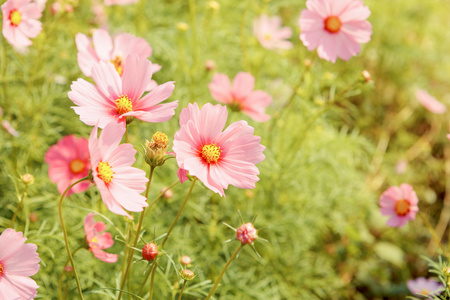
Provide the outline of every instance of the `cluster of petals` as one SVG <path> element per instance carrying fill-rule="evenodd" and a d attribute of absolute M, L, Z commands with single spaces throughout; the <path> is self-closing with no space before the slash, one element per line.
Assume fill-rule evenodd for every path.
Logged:
<path fill-rule="evenodd" d="M 307 9 L 303 10 L 300 17 L 299 22 L 301 32 L 300 39 L 310 52 L 317 48 L 319 58 L 321 58 L 335 63 L 338 57 L 346 61 L 359 53 L 361 48 L 360 44 L 369 42 L 372 34 L 372 25 L 366 20 L 370 15 L 370 11 L 368 7 L 363 5 L 362 0 L 307 0 L 306 5 Z"/>
<path fill-rule="evenodd" d="M 42 24 L 38 20 L 42 15 L 42 10 L 37 3 L 33 2 L 30 0 L 7 0 L 1 7 L 3 15 L 3 24 L 2 31 L 3 35 L 10 44 L 17 47 L 29 47 L 32 43 L 30 39 L 38 36 L 42 29 Z"/>
<path fill-rule="evenodd" d="M 390 187 L 381 195 L 379 200 L 379 204 L 381 208 L 381 214 L 386 216 L 390 216 L 386 224 L 391 227 L 400 227 L 404 226 L 407 222 L 415 219 L 416 215 L 419 210 L 417 205 L 418 203 L 418 198 L 415 192 L 412 187 L 408 184 L 402 183 L 400 187 L 394 186 Z"/>
<path fill-rule="evenodd" d="M 266 15 L 262 15 L 254 21 L 253 26 L 253 32 L 256 37 L 260 43 L 263 47 L 270 50 L 283 49 L 290 49 L 294 46 L 291 42 L 286 40 L 292 37 L 292 29 L 289 27 L 281 27 L 282 23 L 282 20 L 279 16 L 269 17 Z"/>
<path fill-rule="evenodd" d="M 263 122 L 269 120 L 270 116 L 265 113 L 265 109 L 272 102 L 272 97 L 267 93 L 261 90 L 254 90 L 255 80 L 253 76 L 249 73 L 244 72 L 240 72 L 234 77 L 232 85 L 229 79 L 225 74 L 217 73 L 213 76 L 212 82 L 209 85 L 209 87 L 212 97 L 219 102 L 226 104 L 233 109 L 240 111 L 246 114 L 255 121 Z"/>
<path fill-rule="evenodd" d="M 415 295 L 430 296 L 437 295 L 444 290 L 444 285 L 432 279 L 427 279 L 423 277 L 419 277 L 414 280 L 408 280 L 407 282 L 407 286 L 410 291 Z"/>
<path fill-rule="evenodd" d="M 421 104 L 428 110 L 433 113 L 438 114 L 442 114 L 446 112 L 446 106 L 428 93 L 427 91 L 421 89 L 417 89 L 419 90 L 416 90 L 416 97 Z"/>
<path fill-rule="evenodd" d="M 89 250 L 93 253 L 96 258 L 108 263 L 115 263 L 118 259 L 118 254 L 111 254 L 102 250 L 109 248 L 113 246 L 114 242 L 110 233 L 108 232 L 102 232 L 106 230 L 106 225 L 102 222 L 94 222 L 94 213 L 89 213 L 86 217 L 84 223 L 84 228 L 87 242 L 89 246 Z"/>
<path fill-rule="evenodd" d="M 194 103 L 183 109 L 180 115 L 180 130 L 176 132 L 173 144 L 173 150 L 176 154 L 176 159 L 179 167 L 189 172 L 190 175 L 195 176 L 211 190 L 224 196 L 224 191 L 230 184 L 240 188 L 249 189 L 253 188 L 258 180 L 259 170 L 255 165 L 265 159 L 263 152 L 265 147 L 260 144 L 261 138 L 253 135 L 254 129 L 244 121 L 234 122 L 224 130 L 228 114 L 225 106 L 205 104 L 200 111 L 198 104 Z"/>
<path fill-rule="evenodd" d="M 81 78 L 71 84 L 71 90 L 68 94 L 69 97 L 77 106 L 72 107 L 79 116 L 81 120 L 88 125 L 97 125 L 103 129 L 109 122 L 121 123 L 124 128 L 127 117 L 134 117 L 146 122 L 163 122 L 169 120 L 175 113 L 175 109 L 178 105 L 178 101 L 162 104 L 158 104 L 170 97 L 174 89 L 174 82 L 168 82 L 158 86 L 141 98 L 144 93 L 152 75 L 152 63 L 146 59 L 140 58 L 134 55 L 128 55 L 125 61 L 123 75 L 121 78 L 111 63 L 106 63 L 102 61 L 92 67 L 92 75 L 95 85 Z"/>
<path fill-rule="evenodd" d="M 38 272 L 40 268 L 39 264 L 40 260 L 36 245 L 31 243 L 24 244 L 27 238 L 23 237 L 23 232 L 17 232 L 12 229 L 6 229 L 0 236 L 0 299 L 18 300 L 27 299 L 33 299 L 37 294 L 37 288 L 39 287 L 34 280 L 29 278 Z"/>
<path fill-rule="evenodd" d="M 146 198 L 140 194 L 145 190 L 148 180 L 144 171 L 131 166 L 135 161 L 135 155 L 137 151 L 133 149 L 133 145 L 127 143 L 119 145 L 125 132 L 125 128 L 117 123 L 109 123 L 102 131 L 99 138 L 97 137 L 98 126 L 93 127 L 89 140 L 89 150 L 91 158 L 92 171 L 93 179 L 100 192 L 103 201 L 109 210 L 116 214 L 131 217 L 125 210 L 136 212 L 142 211 L 144 207 L 148 206 Z"/>
<path fill-rule="evenodd" d="M 88 176 L 91 167 L 90 162 L 88 140 L 84 138 L 77 138 L 73 135 L 68 135 L 59 140 L 57 144 L 50 147 L 45 156 L 45 161 L 49 166 L 48 172 L 50 180 L 57 184 L 58 191 L 61 194 L 72 184 L 76 181 L 84 177 Z M 66 197 L 73 193 L 79 193 L 88 189 L 90 184 L 88 181 L 83 181 L 72 187 L 66 194 Z"/>

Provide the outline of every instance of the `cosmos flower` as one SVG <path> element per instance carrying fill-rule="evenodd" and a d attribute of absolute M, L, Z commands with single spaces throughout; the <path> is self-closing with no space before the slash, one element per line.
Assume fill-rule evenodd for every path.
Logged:
<path fill-rule="evenodd" d="M 122 79 L 114 69 L 113 65 L 109 63 L 101 62 L 92 68 L 92 75 L 95 85 L 81 78 L 71 84 L 71 90 L 68 94 L 69 98 L 78 106 L 73 106 L 74 111 L 79 115 L 81 120 L 88 125 L 98 125 L 101 129 L 111 122 L 121 123 L 124 128 L 127 117 L 134 117 L 146 122 L 163 122 L 169 120 L 175 113 L 175 109 L 178 105 L 178 101 L 162 104 L 158 104 L 171 96 L 174 88 L 174 82 L 168 82 L 158 86 L 141 98 L 144 93 L 152 75 L 152 63 L 137 56 L 129 55 L 125 61 Z"/>
<path fill-rule="evenodd" d="M 84 228 L 87 242 L 89 246 L 89 250 L 93 253 L 95 257 L 105 262 L 110 263 L 115 263 L 118 259 L 118 255 L 108 253 L 101 250 L 109 248 L 113 246 L 114 242 L 110 233 L 108 232 L 100 233 L 106 230 L 106 225 L 102 222 L 94 222 L 94 213 L 90 213 L 85 217 Z"/>
<path fill-rule="evenodd" d="M 254 227 L 252 223 L 247 223 L 243 224 L 237 229 L 236 234 L 236 239 L 245 245 L 246 244 L 251 244 L 258 238 L 257 231 Z"/>
<path fill-rule="evenodd" d="M 391 227 L 401 227 L 411 220 L 414 220 L 416 215 L 419 210 L 417 205 L 418 203 L 418 199 L 416 194 L 411 186 L 404 183 L 399 186 L 401 187 L 393 186 L 387 189 L 381 196 L 379 202 L 380 207 L 381 205 L 381 214 L 387 216 L 391 216 L 391 218 L 387 221 L 387 225 Z"/>
<path fill-rule="evenodd" d="M 57 184 L 58 191 L 61 195 L 74 182 L 84 177 L 88 176 L 91 166 L 89 153 L 88 140 L 84 138 L 77 138 L 73 135 L 68 135 L 59 140 L 57 144 L 50 147 L 45 156 L 45 161 L 49 166 L 48 174 L 51 181 Z M 90 184 L 88 181 L 84 181 L 77 184 L 69 190 L 66 194 L 66 197 L 73 193 L 79 193 L 88 189 Z"/>
<path fill-rule="evenodd" d="M 29 0 L 7 0 L 1 7 L 3 15 L 3 25 L 2 32 L 7 41 L 12 45 L 18 47 L 29 47 L 32 43 L 29 38 L 36 38 L 42 29 L 42 24 L 38 20 L 42 15 L 42 11 L 37 3 L 32 2 Z"/>
<path fill-rule="evenodd" d="M 265 147 L 260 144 L 261 138 L 253 135 L 254 129 L 244 121 L 234 122 L 223 131 L 227 117 L 227 111 L 225 106 L 218 105 L 214 106 L 209 103 L 205 104 L 200 111 L 197 102 L 183 109 L 180 115 L 180 129 L 175 135 L 173 149 L 176 154 L 176 159 L 179 167 L 188 171 L 191 176 L 195 176 L 211 190 L 224 196 L 224 191 L 230 184 L 242 189 L 251 189 L 255 187 L 255 183 L 258 179 L 259 169 L 254 165 L 265 159 L 263 152 Z"/>
<path fill-rule="evenodd" d="M 263 122 L 269 120 L 270 116 L 265 113 L 265 108 L 272 102 L 272 96 L 261 90 L 254 90 L 255 79 L 250 73 L 240 72 L 235 77 L 232 86 L 229 79 L 225 74 L 216 73 L 213 78 L 209 86 L 212 97 L 219 102 L 226 104 L 233 110 L 241 111 L 246 114 L 255 121 Z"/>
<path fill-rule="evenodd" d="M 416 92 L 416 96 L 419 102 L 428 110 L 433 113 L 438 114 L 442 114 L 446 112 L 446 108 L 445 105 L 440 102 L 426 91 L 419 88 Z"/>
<path fill-rule="evenodd" d="M 421 295 L 425 296 L 430 295 L 436 295 L 440 294 L 441 291 L 443 291 L 444 285 L 432 279 L 427 279 L 423 277 L 419 277 L 414 280 L 408 280 L 407 282 L 407 286 L 410 291 L 415 295 Z"/>
<path fill-rule="evenodd" d="M 29 278 L 38 272 L 40 268 L 39 264 L 40 260 L 36 245 L 31 243 L 24 244 L 27 238 L 23 237 L 23 233 L 7 228 L 0 236 L 0 299 L 20 300 L 25 299 L 33 299 L 37 294 L 37 288 L 39 287 L 34 280 Z"/>
<path fill-rule="evenodd" d="M 334 63 L 338 57 L 346 61 L 359 53 L 361 48 L 360 44 L 369 42 L 372 32 L 372 26 L 366 19 L 370 16 L 370 11 L 367 6 L 363 6 L 363 2 L 359 0 L 307 0 L 306 5 L 307 8 L 302 11 L 299 21 L 301 32 L 300 39 L 310 52 L 317 48 L 319 57 Z"/>
<path fill-rule="evenodd" d="M 281 27 L 282 22 L 281 18 L 277 16 L 269 17 L 265 15 L 261 15 L 259 18 L 254 21 L 253 26 L 253 33 L 263 47 L 270 50 L 283 49 L 289 49 L 293 47 L 293 45 L 290 41 L 286 41 L 292 36 L 292 31 L 290 27 Z"/>

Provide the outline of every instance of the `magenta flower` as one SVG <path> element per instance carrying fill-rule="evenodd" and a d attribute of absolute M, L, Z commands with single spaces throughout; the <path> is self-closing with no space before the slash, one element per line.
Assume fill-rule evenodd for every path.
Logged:
<path fill-rule="evenodd" d="M 125 127 L 115 123 L 109 123 L 102 131 L 99 138 L 97 138 L 97 126 L 94 127 L 89 138 L 89 150 L 91 158 L 92 171 L 93 179 L 99 190 L 103 201 L 109 210 L 117 214 L 131 217 L 124 209 L 134 212 L 139 212 L 148 205 L 144 196 L 140 195 L 146 188 L 147 179 L 145 172 L 137 168 L 131 167 L 135 160 L 136 151 L 131 144 L 119 144 L 125 132 Z"/>
<path fill-rule="evenodd" d="M 213 78 L 209 86 L 212 97 L 219 102 L 226 104 L 233 110 L 241 111 L 246 114 L 255 121 L 263 122 L 269 120 L 270 116 L 265 113 L 265 108 L 272 102 L 272 96 L 261 90 L 254 90 L 255 79 L 250 73 L 240 72 L 235 77 L 232 86 L 229 79 L 225 74 L 216 73 Z"/>
<path fill-rule="evenodd" d="M 265 147 L 260 144 L 261 138 L 253 135 L 254 129 L 244 121 L 235 122 L 222 132 L 227 118 L 226 106 L 206 104 L 199 110 L 198 104 L 194 103 L 183 109 L 180 115 L 180 130 L 176 132 L 173 144 L 173 149 L 176 154 L 176 159 L 179 167 L 188 171 L 191 176 L 195 176 L 203 182 L 208 188 L 224 197 L 224 191 L 230 184 L 242 189 L 251 189 L 255 187 L 255 183 L 258 179 L 259 169 L 254 165 L 265 159 L 263 152 Z"/>
<path fill-rule="evenodd" d="M 18 300 L 23 299 L 33 299 L 37 294 L 37 289 L 39 287 L 34 280 L 29 278 L 38 272 L 40 268 L 39 264 L 40 260 L 36 245 L 31 243 L 25 244 L 27 238 L 23 237 L 23 233 L 7 228 L 0 236 L 0 299 L 14 299 Z"/>
<path fill-rule="evenodd" d="M 89 152 L 88 140 L 84 138 L 77 138 L 73 135 L 68 135 L 59 140 L 57 144 L 50 147 L 45 156 L 45 161 L 49 166 L 48 174 L 51 181 L 58 184 L 57 185 L 58 190 L 61 195 L 74 182 L 84 177 L 88 176 L 91 166 Z M 67 197 L 73 193 L 79 193 L 88 189 L 90 184 L 88 181 L 84 181 L 77 184 L 69 190 L 66 194 Z"/>
<path fill-rule="evenodd" d="M 380 207 L 381 205 L 381 214 L 387 216 L 391 216 L 391 218 L 387 221 L 387 225 L 391 227 L 401 227 L 411 220 L 414 220 L 416 215 L 419 210 L 417 205 L 418 203 L 418 199 L 416 194 L 411 186 L 404 183 L 399 186 L 401 187 L 393 186 L 387 189 L 381 196 L 379 202 Z"/>
<path fill-rule="evenodd" d="M 428 110 L 433 113 L 438 114 L 442 114 L 446 112 L 446 108 L 445 105 L 440 102 L 426 91 L 419 88 L 416 92 L 416 96 L 419 102 Z"/>
<path fill-rule="evenodd" d="M 114 242 L 110 233 L 108 232 L 100 233 L 106 230 L 106 225 L 102 222 L 94 222 L 94 213 L 90 213 L 85 217 L 84 228 L 87 242 L 89 246 L 89 250 L 93 253 L 95 257 L 105 262 L 110 263 L 115 263 L 118 259 L 118 254 L 111 254 L 101 250 L 106 249 L 113 246 Z"/>
<path fill-rule="evenodd" d="M 427 279 L 423 277 L 419 277 L 414 280 L 408 280 L 407 282 L 407 286 L 410 291 L 415 295 L 429 296 L 441 294 L 439 293 L 444 290 L 444 285 L 432 279 Z"/>
<path fill-rule="evenodd" d="M 253 33 L 263 47 L 270 50 L 283 49 L 290 49 L 294 46 L 290 41 L 286 41 L 292 36 L 292 31 L 290 27 L 281 27 L 282 22 L 281 18 L 277 16 L 269 17 L 265 15 L 261 15 L 259 18 L 254 21 L 253 26 Z"/>
<path fill-rule="evenodd" d="M 37 3 L 32 2 L 29 0 L 7 0 L 1 7 L 3 15 L 3 26 L 2 31 L 3 35 L 11 45 L 19 47 L 26 47 L 31 45 L 32 43 L 29 38 L 36 38 L 42 29 L 42 24 L 37 20 L 42 16 L 42 12 Z"/>
<path fill-rule="evenodd" d="M 302 11 L 299 21 L 301 31 L 300 38 L 309 51 L 317 49 L 319 57 L 334 63 L 338 57 L 344 60 L 348 60 L 353 56 L 360 52 L 360 44 L 369 42 L 372 32 L 372 26 L 366 19 L 370 16 L 370 11 L 367 6 L 363 6 L 363 2 L 359 0 L 307 0 L 306 5 L 307 9 Z"/>
<path fill-rule="evenodd" d="M 71 84 L 71 90 L 68 94 L 69 97 L 77 106 L 72 107 L 82 121 L 88 125 L 98 125 L 101 129 L 111 122 L 121 123 L 125 128 L 126 117 L 134 117 L 146 122 L 163 122 L 169 120 L 175 113 L 175 109 L 178 105 L 178 101 L 162 104 L 158 104 L 167 99 L 172 94 L 174 87 L 174 82 L 168 82 L 158 86 L 141 98 L 144 93 L 152 75 L 152 63 L 145 59 L 130 55 L 126 58 L 124 66 L 124 71 L 122 79 L 114 69 L 113 64 L 102 62 L 93 66 L 92 73 L 92 77 L 96 85 L 90 83 L 83 79 L 79 79 Z"/>

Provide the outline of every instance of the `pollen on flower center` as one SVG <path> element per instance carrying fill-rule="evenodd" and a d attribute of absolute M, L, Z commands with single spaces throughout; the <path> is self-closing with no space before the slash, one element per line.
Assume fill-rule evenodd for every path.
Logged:
<path fill-rule="evenodd" d="M 126 95 L 122 95 L 120 98 L 116 99 L 116 112 L 121 115 L 126 113 L 132 111 L 133 108 L 131 100 Z"/>
<path fill-rule="evenodd" d="M 209 145 L 204 145 L 202 148 L 201 154 L 203 159 L 208 163 L 215 163 L 219 160 L 222 150 L 220 150 L 220 147 L 215 144 L 207 144 Z"/>
<path fill-rule="evenodd" d="M 10 12 L 10 16 L 9 17 L 11 25 L 16 26 L 18 26 L 22 19 L 20 12 L 17 10 L 15 9 Z"/>
<path fill-rule="evenodd" d="M 410 202 L 404 199 L 403 200 L 397 201 L 395 204 L 395 211 L 398 216 L 404 216 L 408 214 L 410 210 Z"/>
<path fill-rule="evenodd" d="M 96 170 L 97 170 L 98 175 L 97 176 L 107 184 L 111 182 L 114 177 L 113 174 L 115 174 L 115 173 L 112 169 L 111 165 L 107 162 L 103 162 L 103 161 L 99 163 Z"/>
<path fill-rule="evenodd" d="M 85 168 L 86 164 L 81 160 L 79 159 L 75 159 L 70 162 L 70 169 L 73 174 L 78 174 L 82 172 Z"/>
<path fill-rule="evenodd" d="M 326 18 L 324 22 L 326 30 L 331 33 L 336 33 L 340 31 L 342 24 L 340 20 L 337 16 L 330 16 Z"/>
<path fill-rule="evenodd" d="M 123 72 L 122 62 L 122 58 L 120 56 L 116 56 L 114 59 L 110 60 L 111 64 L 112 62 L 114 66 L 119 75 L 122 76 Z"/>

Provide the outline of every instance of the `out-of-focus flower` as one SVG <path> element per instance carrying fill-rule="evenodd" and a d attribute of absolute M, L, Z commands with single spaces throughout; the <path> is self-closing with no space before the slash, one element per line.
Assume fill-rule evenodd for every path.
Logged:
<path fill-rule="evenodd" d="M 84 138 L 77 138 L 73 135 L 68 135 L 59 140 L 57 144 L 50 147 L 45 156 L 45 161 L 49 166 L 48 173 L 51 181 L 57 184 L 58 191 L 61 194 L 74 182 L 84 177 L 88 176 L 91 166 L 89 152 L 88 140 Z M 69 190 L 66 194 L 67 197 L 73 193 L 79 193 L 88 189 L 90 184 L 88 181 L 84 181 L 77 184 Z"/>
<path fill-rule="evenodd" d="M 34 181 L 34 176 L 31 174 L 27 173 L 23 175 L 22 175 L 21 179 L 24 184 L 29 185 L 33 183 Z"/>
<path fill-rule="evenodd" d="M 7 228 L 0 236 L 0 299 L 33 299 L 37 294 L 37 289 L 39 287 L 34 280 L 29 278 L 38 272 L 40 268 L 39 264 L 40 260 L 36 245 L 31 243 L 24 244 L 27 238 L 23 237 L 23 233 Z"/>
<path fill-rule="evenodd" d="M 144 259 L 148 261 L 153 261 L 158 255 L 158 248 L 156 244 L 152 243 L 149 243 L 145 244 L 142 250 L 142 254 L 143 258 Z"/>
<path fill-rule="evenodd" d="M 89 213 L 86 217 L 84 223 L 84 228 L 87 242 L 89 246 L 89 250 L 93 253 L 95 257 L 105 262 L 110 263 L 115 263 L 118 259 L 118 254 L 111 254 L 102 250 L 109 248 L 113 246 L 114 242 L 110 233 L 108 232 L 102 232 L 106 230 L 106 225 L 102 222 L 94 222 L 94 213 Z"/>
<path fill-rule="evenodd" d="M 416 96 L 419 102 L 428 110 L 433 113 L 438 114 L 442 114 L 446 112 L 446 106 L 440 102 L 426 91 L 422 89 L 418 89 L 416 92 Z"/>
<path fill-rule="evenodd" d="M 72 13 L 74 10 L 73 6 L 69 4 L 66 4 L 64 7 L 65 12 L 68 13 Z"/>
<path fill-rule="evenodd" d="M 227 118 L 227 111 L 225 106 L 218 105 L 214 106 L 209 103 L 205 104 L 200 111 L 197 102 L 183 109 L 180 115 L 180 130 L 175 134 L 173 150 L 176 154 L 176 159 L 179 167 L 189 171 L 190 175 L 195 176 L 203 182 L 208 188 L 224 197 L 224 191 L 230 184 L 239 188 L 248 189 L 256 188 L 254 183 L 258 181 L 259 170 L 255 165 L 265 159 L 263 152 L 265 147 L 260 144 L 261 138 L 253 135 L 254 129 L 244 121 L 234 122 L 222 132 Z"/>
<path fill-rule="evenodd" d="M 236 239 L 242 243 L 243 244 L 251 244 L 258 238 L 257 231 L 254 227 L 252 223 L 247 223 L 243 224 L 237 229 L 236 234 Z"/>
<path fill-rule="evenodd" d="M 192 262 L 190 257 L 186 255 L 184 255 L 180 257 L 180 262 L 182 265 L 189 266 L 191 263 Z"/>
<path fill-rule="evenodd" d="M 194 272 L 188 269 L 182 269 L 182 271 L 180 273 L 180 277 L 185 280 L 188 281 L 189 281 L 195 278 L 195 276 Z"/>
<path fill-rule="evenodd" d="M 128 5 L 137 3 L 140 0 L 104 0 L 104 4 L 107 6 L 118 5 Z"/>
<path fill-rule="evenodd" d="M 89 150 L 91 158 L 92 171 L 93 179 L 100 192 L 103 201 L 109 210 L 116 214 L 131 217 L 124 209 L 134 212 L 139 212 L 148 206 L 145 196 L 139 195 L 145 190 L 147 181 L 145 172 L 131 166 L 135 161 L 136 150 L 133 149 L 133 145 L 127 143 L 119 145 L 125 132 L 125 127 L 113 122 L 107 125 L 102 131 L 99 138 L 97 138 L 98 129 L 96 125 L 92 131 L 89 140 Z"/>
<path fill-rule="evenodd" d="M 282 20 L 279 16 L 269 17 L 265 15 L 261 15 L 259 18 L 254 21 L 253 26 L 253 33 L 263 47 L 270 50 L 283 49 L 291 49 L 293 46 L 292 42 L 285 40 L 291 38 L 293 30 L 289 27 L 281 27 L 282 23 Z"/>
<path fill-rule="evenodd" d="M 214 60 L 210 59 L 205 62 L 205 67 L 207 71 L 211 71 L 215 69 L 216 68 L 216 64 Z"/>
<path fill-rule="evenodd" d="M 94 85 L 81 78 L 74 82 L 71 86 L 71 90 L 68 94 L 69 97 L 77 106 L 72 107 L 82 121 L 88 125 L 98 125 L 101 129 L 111 122 L 120 123 L 124 127 L 128 118 L 132 119 L 137 118 L 143 121 L 155 123 L 169 120 L 175 113 L 175 109 L 178 105 L 178 101 L 162 104 L 158 104 L 171 96 L 174 88 L 174 82 L 168 82 L 158 86 L 141 98 L 145 91 L 152 76 L 152 63 L 146 59 L 133 55 L 129 55 L 125 61 L 122 79 L 116 71 L 115 73 L 113 64 L 102 62 L 93 66 L 92 71 L 92 77 L 96 85 Z"/>
<path fill-rule="evenodd" d="M 173 191 L 171 189 L 167 189 L 167 187 L 164 187 L 161 189 L 162 197 L 166 199 L 171 199 L 173 196 Z"/>
<path fill-rule="evenodd" d="M 55 15 L 62 11 L 62 6 L 60 2 L 58 1 L 53 2 L 50 6 L 50 10 L 51 14 Z"/>
<path fill-rule="evenodd" d="M 370 14 L 370 10 L 367 6 L 363 6 L 363 2 L 359 0 L 329 0 L 325 1 L 319 0 L 307 0 L 306 5 L 307 8 L 302 11 L 299 21 L 301 31 L 300 38 L 305 46 L 311 51 L 317 48 L 319 57 L 334 63 L 338 57 L 346 61 L 359 53 L 361 48 L 360 44 L 369 42 L 372 32 L 372 26 L 367 20 Z"/>
<path fill-rule="evenodd" d="M 103 25 L 107 23 L 108 17 L 107 13 L 105 9 L 104 5 L 94 2 L 91 7 L 91 11 L 94 15 L 94 20 L 92 21 L 96 24 Z"/>
<path fill-rule="evenodd" d="M 20 133 L 6 120 L 2 120 L 1 124 L 2 124 L 3 129 L 13 136 L 15 137 L 19 137 L 20 135 Z"/>
<path fill-rule="evenodd" d="M 364 81 L 368 83 L 371 82 L 371 75 L 367 70 L 363 70 L 361 73 L 362 78 L 363 76 Z"/>
<path fill-rule="evenodd" d="M 3 26 L 2 31 L 3 35 L 11 45 L 19 47 L 29 47 L 32 43 L 29 38 L 36 38 L 42 29 L 42 25 L 40 21 L 36 20 L 42 16 L 42 10 L 40 9 L 38 4 L 29 0 L 7 0 L 1 7 L 3 15 Z"/>
<path fill-rule="evenodd" d="M 255 79 L 250 73 L 240 72 L 234 77 L 232 86 L 229 79 L 225 74 L 216 73 L 213 77 L 212 81 L 209 85 L 209 87 L 212 97 L 219 102 L 226 104 L 232 109 L 237 111 L 241 111 L 246 114 L 255 121 L 263 122 L 269 120 L 270 116 L 265 113 L 265 109 L 272 102 L 272 97 L 267 93 L 261 90 L 254 90 Z"/>
<path fill-rule="evenodd" d="M 443 284 L 440 283 L 432 279 L 427 279 L 423 277 L 419 277 L 414 280 L 408 280 L 407 282 L 407 286 L 410 291 L 415 295 L 429 296 L 436 295 L 440 294 L 440 293 L 444 288 Z"/>
<path fill-rule="evenodd" d="M 44 10 L 46 6 L 47 0 L 34 0 L 34 1 L 38 6 L 41 11 L 45 11 Z"/>
<path fill-rule="evenodd" d="M 408 165 L 408 163 L 407 161 L 402 159 L 403 160 L 399 160 L 396 165 L 395 168 L 396 173 L 400 175 L 405 173 L 407 169 Z"/>
<path fill-rule="evenodd" d="M 393 186 L 387 189 L 381 196 L 379 200 L 379 204 L 381 208 L 381 214 L 387 216 L 391 216 L 391 218 L 387 221 L 387 225 L 391 227 L 401 227 L 411 220 L 414 220 L 416 215 L 419 210 L 418 205 L 418 199 L 416 194 L 412 187 L 408 184 L 403 183 L 399 186 L 401 187 Z"/>

